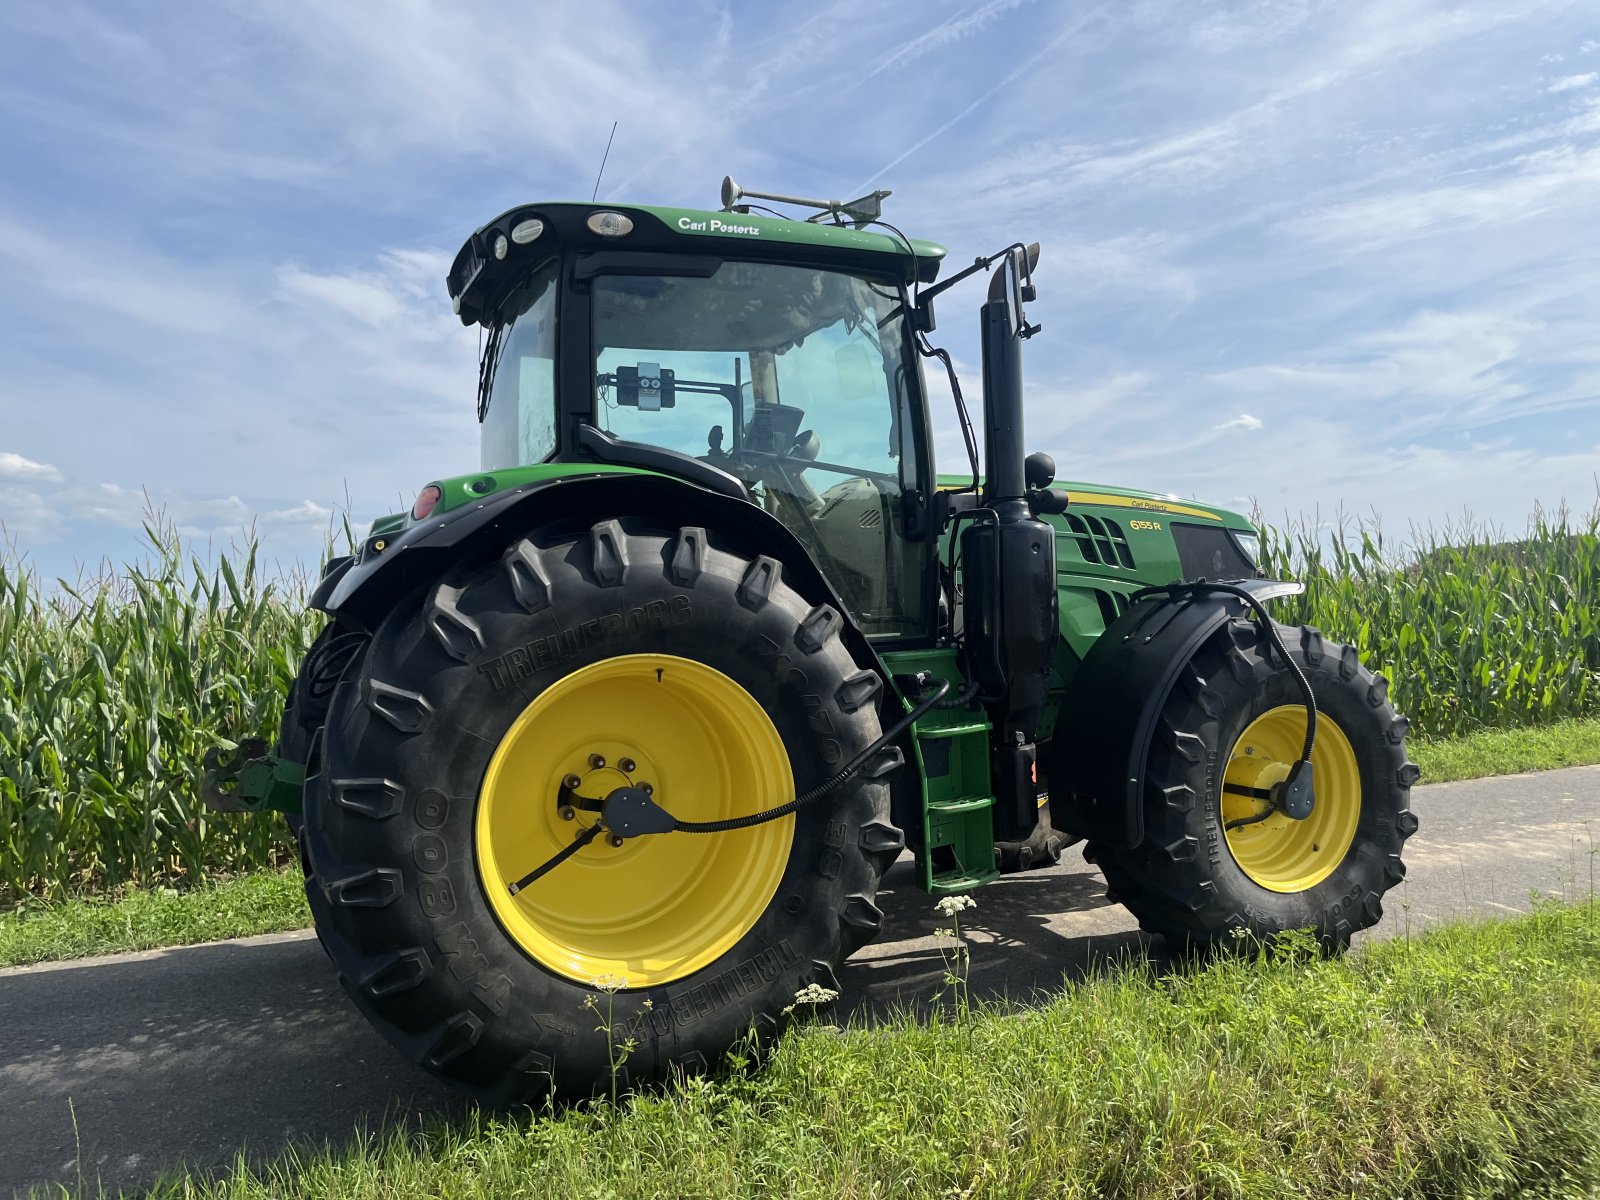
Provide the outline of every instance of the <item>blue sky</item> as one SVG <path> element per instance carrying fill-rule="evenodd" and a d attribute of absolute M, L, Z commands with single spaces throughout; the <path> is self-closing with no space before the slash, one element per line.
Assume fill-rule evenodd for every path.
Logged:
<path fill-rule="evenodd" d="M 603 197 L 713 207 L 723 173 L 759 189 L 840 196 L 890 186 L 887 217 L 966 259 L 1017 238 L 1045 244 L 1028 358 L 1030 442 L 1055 454 L 1062 477 L 1139 485 L 1280 513 L 1378 510 L 1391 531 L 1471 513 L 1515 531 L 1536 503 L 1592 505 L 1600 456 L 1600 10 L 1592 3 L 1269 2 L 989 0 L 474 4 L 405 0 L 318 2 L 12 0 L 0 16 L 0 517 L 10 538 L 49 575 L 133 551 L 147 498 L 193 535 L 223 543 L 252 521 L 281 560 L 314 558 L 332 513 L 348 504 L 359 521 L 403 506 L 426 479 L 476 466 L 475 335 L 453 319 L 441 280 L 451 255 L 474 226 L 518 201 L 588 197 L 611 122 L 619 121 Z M 976 286 L 941 303 L 941 331 L 976 394 Z M 948 406 L 939 399 L 944 464 L 959 469 Z"/>

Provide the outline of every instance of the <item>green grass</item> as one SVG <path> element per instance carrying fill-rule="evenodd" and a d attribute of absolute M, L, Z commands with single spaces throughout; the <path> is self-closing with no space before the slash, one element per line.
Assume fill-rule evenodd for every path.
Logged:
<path fill-rule="evenodd" d="M 1482 730 L 1453 739 L 1419 740 L 1407 744 L 1410 757 L 1422 768 L 1424 784 L 1600 763 L 1600 718 L 1569 719 L 1551 725 L 1531 728 Z"/>
<path fill-rule="evenodd" d="M 691 1081 L 663 1095 L 534 1115 L 478 1115 L 423 1130 L 286 1155 L 265 1167 L 168 1180 L 156 1194 L 208 1197 L 687 1197 L 1116 1197 L 1585 1196 L 1600 1182 L 1600 905 L 1542 906 L 1526 918 L 1445 927 L 1420 939 L 1379 942 L 1344 960 L 1325 961 L 1302 949 L 1270 961 L 1231 960 L 1165 977 L 1138 961 L 1035 1005 L 846 1030 L 812 1025 L 783 1039 L 767 1071 Z"/>
<path fill-rule="evenodd" d="M 169 889 L 134 891 L 112 898 L 79 898 L 57 903 L 38 902 L 0 915 L 0 967 L 204 942 L 307 927 L 311 923 L 298 868 L 266 870 L 184 893 Z"/>

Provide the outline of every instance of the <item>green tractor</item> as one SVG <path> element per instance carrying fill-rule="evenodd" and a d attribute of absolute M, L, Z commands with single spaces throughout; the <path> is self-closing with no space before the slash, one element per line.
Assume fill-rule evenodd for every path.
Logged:
<path fill-rule="evenodd" d="M 356 1005 L 412 1061 L 492 1103 L 515 1103 L 714 1070 L 739 1045 L 759 1055 L 803 997 L 837 993 L 836 967 L 881 929 L 877 890 L 885 869 L 909 849 L 926 892 L 964 894 L 1010 871 L 1049 865 L 1075 839 L 1145 929 L 1196 950 L 1306 928 L 1331 949 L 1380 918 L 1382 895 L 1403 877 L 1402 843 L 1414 831 L 1404 721 L 1353 649 L 1269 620 L 1264 604 L 1301 586 L 1262 578 L 1251 523 L 1220 508 L 1122 487 L 1055 483 L 1049 456 L 1025 453 L 1021 360 L 1038 246 L 1013 245 L 941 280 L 942 246 L 908 238 L 878 218 L 883 192 L 845 203 L 746 193 L 725 180 L 722 211 L 564 203 L 519 205 L 471 234 L 446 279 L 460 321 L 484 331 L 478 394 L 482 469 L 425 485 L 410 512 L 378 520 L 354 555 L 329 562 L 311 603 L 329 618 L 293 685 L 277 747 L 253 743 L 209 767 L 208 795 L 220 808 L 283 810 L 298 833 L 317 930 Z M 983 462 L 948 356 L 932 344 L 935 297 L 979 271 L 992 271 L 981 314 Z M 947 370 L 969 458 L 957 476 L 936 474 L 923 360 Z M 754 213 L 751 197 L 816 209 L 807 219 Z"/>

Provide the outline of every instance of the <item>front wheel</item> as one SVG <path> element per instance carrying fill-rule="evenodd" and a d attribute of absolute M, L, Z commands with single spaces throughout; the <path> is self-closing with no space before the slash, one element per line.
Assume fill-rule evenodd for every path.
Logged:
<path fill-rule="evenodd" d="M 1287 930 L 1308 929 L 1328 948 L 1339 948 L 1382 917 L 1382 896 L 1404 877 L 1403 843 L 1417 828 L 1408 793 L 1420 774 L 1404 753 L 1407 723 L 1388 702 L 1386 680 L 1363 667 L 1354 648 L 1330 643 L 1315 629 L 1278 627 L 1284 643 L 1310 683 L 1319 713 L 1313 761 L 1316 804 L 1309 817 L 1297 821 L 1269 807 L 1273 785 L 1283 782 L 1302 750 L 1307 715 L 1297 683 L 1256 621 L 1232 620 L 1204 644 L 1181 674 L 1162 710 L 1147 759 L 1143 842 L 1133 849 L 1090 846 L 1112 894 L 1132 911 L 1145 929 L 1184 946 L 1207 947 L 1241 937 L 1262 941 Z"/>

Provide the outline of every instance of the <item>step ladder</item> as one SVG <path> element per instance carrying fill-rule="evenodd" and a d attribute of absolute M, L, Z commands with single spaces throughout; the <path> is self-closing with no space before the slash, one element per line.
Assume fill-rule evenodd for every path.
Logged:
<path fill-rule="evenodd" d="M 994 796 L 990 792 L 988 743 L 992 726 L 988 720 L 968 712 L 935 710 L 916 722 L 913 732 L 926 786 L 922 853 L 918 856 L 922 887 L 931 894 L 950 894 L 968 891 L 994 879 L 999 873 L 995 863 L 993 823 Z"/>

